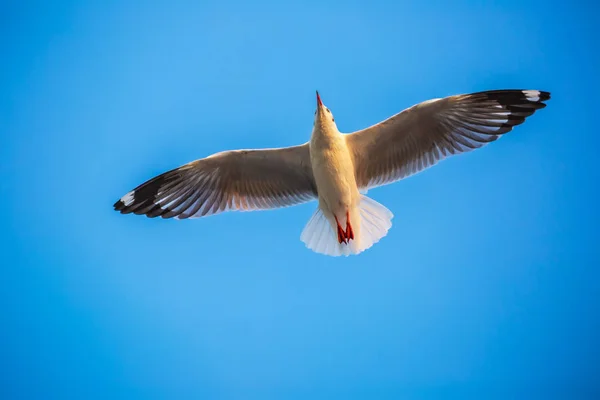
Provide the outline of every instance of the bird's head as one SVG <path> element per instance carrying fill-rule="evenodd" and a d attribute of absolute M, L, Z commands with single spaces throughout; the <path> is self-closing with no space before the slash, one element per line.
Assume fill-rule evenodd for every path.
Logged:
<path fill-rule="evenodd" d="M 320 125 L 321 129 L 329 127 L 333 127 L 337 130 L 334 117 L 330 110 L 324 105 L 317 90 L 316 94 L 317 102 L 317 107 L 315 111 L 315 126 Z"/>

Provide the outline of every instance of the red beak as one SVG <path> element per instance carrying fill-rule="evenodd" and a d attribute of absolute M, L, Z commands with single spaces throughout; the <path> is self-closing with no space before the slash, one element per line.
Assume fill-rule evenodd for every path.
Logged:
<path fill-rule="evenodd" d="M 317 90 L 316 92 L 317 102 L 318 106 L 322 106 L 323 104 L 322 102 L 319 94 Z"/>

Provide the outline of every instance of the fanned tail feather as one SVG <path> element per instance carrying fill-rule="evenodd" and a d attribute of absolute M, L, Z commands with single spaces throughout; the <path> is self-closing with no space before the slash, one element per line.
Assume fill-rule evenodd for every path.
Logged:
<path fill-rule="evenodd" d="M 356 211 L 352 213 L 353 218 L 358 215 L 361 221 L 352 221 L 355 236 L 355 240 L 350 240 L 348 244 L 339 243 L 336 228 L 336 224 L 333 216 L 327 215 L 319 206 L 315 211 L 301 234 L 301 241 L 305 243 L 306 247 L 317 253 L 332 256 L 346 256 L 358 254 L 371 247 L 387 234 L 392 225 L 393 213 L 384 206 L 366 196 L 362 195 Z"/>
<path fill-rule="evenodd" d="M 393 213 L 383 205 L 368 197 L 363 195 L 359 206 L 361 220 L 360 233 L 360 251 L 363 251 L 369 248 L 386 236 L 392 225 Z"/>

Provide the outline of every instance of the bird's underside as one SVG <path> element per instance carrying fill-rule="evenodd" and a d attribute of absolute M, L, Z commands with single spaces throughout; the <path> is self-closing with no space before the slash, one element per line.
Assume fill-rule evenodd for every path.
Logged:
<path fill-rule="evenodd" d="M 434 165 L 443 159 L 452 155 L 468 152 L 492 142 L 522 123 L 537 110 L 545 107 L 551 93 L 537 90 L 495 90 L 452 96 L 426 101 L 411 107 L 373 126 L 348 134 L 340 134 L 351 161 L 350 165 L 357 190 L 364 190 L 397 181 Z M 320 151 L 307 143 L 301 145 L 282 148 L 225 151 L 189 163 L 156 176 L 129 192 L 114 204 L 115 210 L 123 214 L 131 213 L 153 217 L 184 219 L 202 217 L 228 211 L 264 210 L 296 205 L 318 199 L 320 191 L 315 178 L 316 167 L 311 162 L 311 152 Z M 392 214 L 383 206 L 361 194 L 353 221 L 349 215 L 318 215 L 319 208 L 306 226 L 301 237 L 307 246 L 316 252 L 332 255 L 360 253 L 386 235 L 391 225 Z M 330 112 L 317 113 L 315 126 L 330 123 L 325 120 Z M 359 233 L 354 229 L 355 225 L 361 227 Z M 363 240 L 363 245 L 352 244 Z M 362 237 L 371 234 L 368 240 Z"/>

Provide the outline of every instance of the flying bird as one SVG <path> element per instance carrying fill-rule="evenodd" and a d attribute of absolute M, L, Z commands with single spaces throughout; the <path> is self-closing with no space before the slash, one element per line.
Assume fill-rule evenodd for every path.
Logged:
<path fill-rule="evenodd" d="M 368 189 L 398 181 L 434 165 L 448 156 L 471 151 L 492 142 L 522 123 L 537 110 L 545 107 L 551 93 L 538 90 L 493 90 L 452 96 L 424 101 L 367 128 L 347 134 L 339 132 L 332 113 L 316 92 L 317 104 L 310 141 L 293 147 L 223 151 L 194 161 L 158 175 L 130 191 L 114 204 L 114 209 L 123 214 L 131 213 L 153 217 L 184 219 L 202 217 L 228 211 L 264 210 L 290 206 L 317 200 L 318 206 L 299 237 L 308 248 L 317 253 L 334 256 L 359 254 L 381 240 L 391 228 L 393 215 L 386 207 L 365 195 Z"/>

